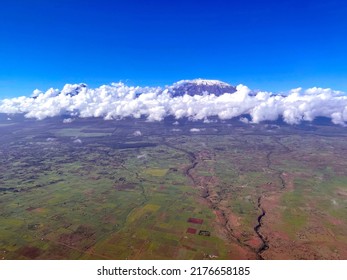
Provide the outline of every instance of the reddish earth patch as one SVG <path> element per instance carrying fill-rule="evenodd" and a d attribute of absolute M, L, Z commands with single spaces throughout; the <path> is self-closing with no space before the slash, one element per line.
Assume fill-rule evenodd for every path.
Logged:
<path fill-rule="evenodd" d="M 41 255 L 41 250 L 39 248 L 27 246 L 28 247 L 24 247 L 19 250 L 19 253 L 25 257 L 30 259 L 34 259 Z"/>
<path fill-rule="evenodd" d="M 246 243 L 253 248 L 255 248 L 256 249 L 261 247 L 262 243 L 259 237 L 257 236 L 252 236 Z"/>
<path fill-rule="evenodd" d="M 188 245 L 183 244 L 182 247 L 188 250 L 192 251 L 196 251 L 198 250 Z"/>
<path fill-rule="evenodd" d="M 340 196 L 346 197 L 347 195 L 347 191 L 343 190 L 340 190 L 336 193 Z"/>
<path fill-rule="evenodd" d="M 285 182 L 286 188 L 288 190 L 293 190 L 295 189 L 294 182 L 294 176 L 291 174 L 287 173 L 283 172 L 285 173 L 282 173 L 282 177 Z"/>
<path fill-rule="evenodd" d="M 32 210 L 33 212 L 37 213 L 41 213 L 45 212 L 45 208 L 36 208 Z"/>
<path fill-rule="evenodd" d="M 187 222 L 197 224 L 202 224 L 203 223 L 203 219 L 193 218 L 189 218 Z"/>
<path fill-rule="evenodd" d="M 112 214 L 108 215 L 107 215 L 102 218 L 102 220 L 106 223 L 111 224 L 115 224 L 117 221 L 114 216 L 115 215 L 110 215 Z"/>
<path fill-rule="evenodd" d="M 81 225 L 74 231 L 75 232 L 61 234 L 58 239 L 58 241 L 69 246 L 75 246 L 88 239 L 93 239 L 91 238 L 95 235 L 95 231 L 91 228 L 87 226 Z"/>
<path fill-rule="evenodd" d="M 339 219 L 332 217 L 328 217 L 328 221 L 332 224 L 336 226 L 337 225 L 342 225 L 343 223 L 343 221 Z"/>
<path fill-rule="evenodd" d="M 248 250 L 244 247 L 242 247 L 238 244 L 234 243 L 232 243 L 228 246 L 230 246 L 229 254 L 229 259 L 234 260 L 246 260 L 253 259 L 253 261 L 257 257 L 255 253 Z"/>
<path fill-rule="evenodd" d="M 34 210 L 35 209 L 37 208 L 33 207 L 30 207 L 25 209 L 27 210 L 25 211 L 29 211 L 30 212 Z"/>
<path fill-rule="evenodd" d="M 240 221 L 240 217 L 239 217 L 233 213 L 229 213 L 228 218 L 229 216 L 229 221 L 232 226 L 233 227 L 237 227 L 241 226 Z"/>
<path fill-rule="evenodd" d="M 209 191 L 208 189 L 202 189 L 201 191 L 201 195 L 200 193 L 201 197 L 206 198 L 210 196 Z"/>
<path fill-rule="evenodd" d="M 223 225 L 226 224 L 227 220 L 226 219 L 223 215 L 223 214 L 221 210 L 214 210 L 214 214 L 216 215 L 218 223 Z"/>
<path fill-rule="evenodd" d="M 186 232 L 192 234 L 196 234 L 197 230 L 197 229 L 192 228 L 188 228 Z"/>
<path fill-rule="evenodd" d="M 164 260 L 171 260 L 172 258 L 172 256 L 176 256 L 177 255 L 178 247 L 174 246 L 166 245 L 160 245 L 158 249 L 159 254 L 155 254 L 155 259 Z"/>

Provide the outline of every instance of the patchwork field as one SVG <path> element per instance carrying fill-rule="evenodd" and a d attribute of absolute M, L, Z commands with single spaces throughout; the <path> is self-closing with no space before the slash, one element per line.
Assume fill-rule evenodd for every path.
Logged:
<path fill-rule="evenodd" d="M 0 259 L 347 259 L 347 156 L 346 128 L 327 125 L 323 122 L 295 126 L 267 124 L 244 124 L 236 120 L 225 122 L 216 121 L 208 123 L 180 120 L 178 124 L 172 119 L 154 123 L 131 119 L 107 121 L 100 119 L 79 119 L 67 124 L 60 118 L 52 118 L 41 121 L 24 119 L 19 116 L 9 120 L 4 116 L 0 117 Z"/>

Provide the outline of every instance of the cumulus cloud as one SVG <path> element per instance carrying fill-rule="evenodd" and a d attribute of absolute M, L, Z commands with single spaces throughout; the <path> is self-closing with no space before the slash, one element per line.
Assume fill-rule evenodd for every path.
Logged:
<path fill-rule="evenodd" d="M 245 117 L 241 117 L 239 120 L 244 123 L 247 124 L 249 123 L 249 120 Z"/>
<path fill-rule="evenodd" d="M 199 132 L 204 130 L 206 129 L 192 128 L 191 127 L 190 132 Z"/>
<path fill-rule="evenodd" d="M 73 122 L 73 119 L 71 118 L 67 118 L 63 120 L 63 124 L 64 122 L 65 124 Z"/>
<path fill-rule="evenodd" d="M 122 83 L 114 83 L 96 88 L 88 88 L 85 84 L 65 85 L 62 90 L 50 89 L 45 92 L 36 89 L 31 97 L 19 97 L 0 101 L 0 112 L 9 114 L 22 113 L 28 118 L 35 118 L 40 120 L 49 117 L 67 115 L 72 118 L 101 117 L 107 120 L 112 119 L 121 119 L 127 117 L 139 118 L 145 115 L 149 121 L 161 121 L 167 116 L 174 116 L 177 120 L 186 117 L 192 120 L 201 120 L 208 122 L 208 117 L 217 116 L 222 120 L 239 117 L 241 121 L 247 121 L 241 116 L 250 115 L 250 123 L 258 123 L 264 121 L 275 121 L 281 116 L 286 123 L 297 124 L 303 121 L 311 121 L 318 117 L 329 117 L 334 124 L 346 125 L 347 119 L 347 97 L 344 93 L 330 89 L 326 89 L 314 87 L 306 90 L 299 88 L 291 90 L 285 95 L 279 95 L 268 92 L 253 92 L 247 87 L 243 85 L 237 85 L 235 93 L 225 93 L 219 96 L 206 94 L 202 95 L 185 95 L 172 97 L 170 93 L 170 87 L 163 88 L 149 87 L 138 87 L 128 86 Z"/>
<path fill-rule="evenodd" d="M 82 140 L 77 138 L 78 139 L 73 140 L 73 143 L 78 144 L 82 144 Z"/>
<path fill-rule="evenodd" d="M 138 130 L 134 132 L 133 135 L 134 136 L 142 136 L 142 132 L 139 130 Z"/>

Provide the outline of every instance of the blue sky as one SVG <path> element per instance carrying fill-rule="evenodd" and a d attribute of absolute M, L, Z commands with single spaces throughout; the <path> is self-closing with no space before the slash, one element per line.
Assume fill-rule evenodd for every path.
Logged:
<path fill-rule="evenodd" d="M 137 0 L 117 1 L 93 0 L 75 1 L 5 0 L 0 2 L 0 98 L 30 94 L 36 88 L 44 90 L 50 87 L 61 88 L 66 83 L 86 83 L 92 87 L 122 80 L 131 85 L 166 85 L 181 79 L 203 78 L 218 79 L 234 84 L 242 83 L 254 89 L 279 91 L 297 87 L 329 87 L 347 92 L 347 2 L 342 0 L 272 1 L 227 1 L 223 0 L 203 1 L 169 1 Z"/>

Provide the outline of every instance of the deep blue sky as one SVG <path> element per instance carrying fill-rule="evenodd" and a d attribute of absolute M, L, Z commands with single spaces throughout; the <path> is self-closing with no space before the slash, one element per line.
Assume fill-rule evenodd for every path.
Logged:
<path fill-rule="evenodd" d="M 318 86 L 347 91 L 347 1 L 319 0 L 228 1 L 224 0 L 202 1 L 180 1 L 128 0 L 124 1 L 98 0 L 69 1 L 65 0 L 3 0 L 0 4 L 0 98 L 21 95 L 29 95 L 36 87 L 44 91 L 49 87 L 61 87 L 66 83 L 77 83 L 84 82 L 93 87 L 122 80 L 134 85 L 166 85 L 181 79 L 201 78 L 220 79 L 233 84 L 243 83 L 254 89 L 279 91 L 301 86 L 306 87 Z"/>

